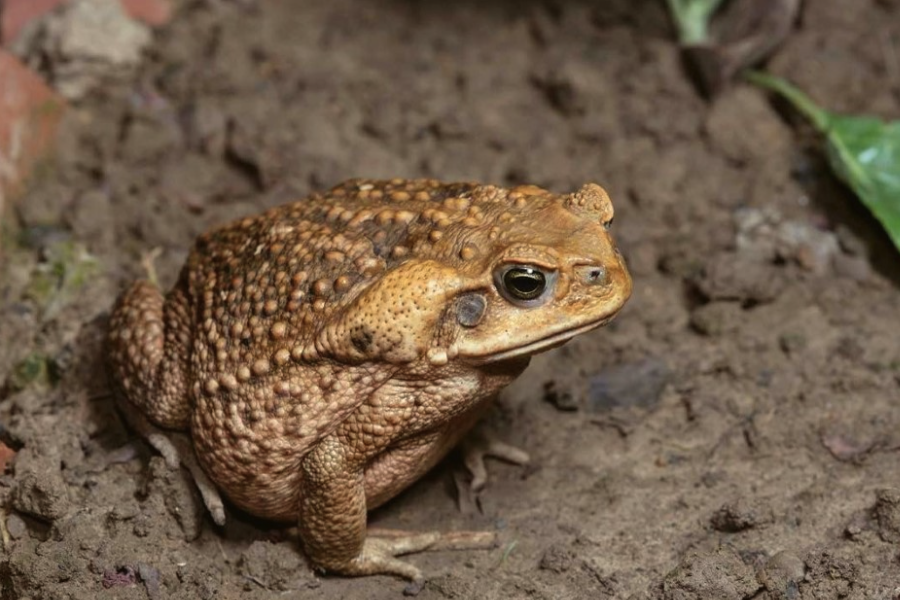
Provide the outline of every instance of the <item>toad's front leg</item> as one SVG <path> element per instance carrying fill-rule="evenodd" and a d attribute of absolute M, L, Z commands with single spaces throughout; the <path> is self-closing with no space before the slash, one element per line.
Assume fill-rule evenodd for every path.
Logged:
<path fill-rule="evenodd" d="M 429 549 L 456 549 L 489 548 L 495 546 L 495 536 L 489 533 L 475 532 L 460 532 L 452 534 L 433 532 L 417 534 L 382 531 L 368 535 L 366 529 L 365 462 L 354 447 L 335 433 L 323 439 L 304 459 L 302 469 L 299 529 L 308 556 L 317 567 L 333 573 L 354 576 L 389 574 L 403 577 L 411 582 L 406 592 L 417 592 L 424 582 L 423 574 L 417 567 L 396 557 Z"/>

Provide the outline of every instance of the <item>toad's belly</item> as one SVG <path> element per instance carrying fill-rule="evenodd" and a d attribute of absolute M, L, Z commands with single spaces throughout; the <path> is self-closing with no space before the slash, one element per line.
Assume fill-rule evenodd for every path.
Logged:
<path fill-rule="evenodd" d="M 365 472 L 365 481 L 367 508 L 371 510 L 390 500 L 422 476 L 442 459 L 478 421 L 484 413 L 489 403 L 486 402 L 448 423 L 438 431 L 425 433 L 420 436 L 407 440 L 402 444 L 383 453 L 370 463 Z"/>
<path fill-rule="evenodd" d="M 308 451 L 287 448 L 289 440 L 269 439 L 270 444 L 264 446 L 241 439 L 235 448 L 224 444 L 211 444 L 203 431 L 192 430 L 194 448 L 199 462 L 206 473 L 224 495 L 239 508 L 257 517 L 279 521 L 295 521 L 297 516 L 302 461 Z"/>
<path fill-rule="evenodd" d="M 220 490 L 239 508 L 257 517 L 283 522 L 297 522 L 302 491 L 302 461 L 308 451 L 300 453 L 285 440 L 270 437 L 264 447 L 246 448 L 226 448 L 219 445 L 212 447 L 205 443 L 205 435 L 195 429 L 194 444 L 201 465 Z M 448 453 L 482 416 L 489 403 L 484 403 L 443 424 L 438 430 L 424 432 L 399 442 L 373 458 L 366 469 L 364 477 L 367 506 L 370 510 L 388 501 L 425 474 Z M 251 456 L 252 460 L 235 460 Z"/>

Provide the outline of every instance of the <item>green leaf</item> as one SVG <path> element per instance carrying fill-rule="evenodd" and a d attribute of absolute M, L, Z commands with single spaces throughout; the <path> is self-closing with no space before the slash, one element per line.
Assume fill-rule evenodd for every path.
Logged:
<path fill-rule="evenodd" d="M 33 352 L 27 356 L 14 367 L 6 383 L 12 390 L 17 391 L 25 389 L 33 385 L 43 387 L 56 383 L 53 376 L 53 365 L 51 359 L 43 354 L 38 352 Z"/>
<path fill-rule="evenodd" d="M 679 41 L 681 45 L 694 45 L 703 44 L 709 41 L 708 27 L 711 18 L 724 0 L 667 0 L 668 7 L 679 33 Z"/>
<path fill-rule="evenodd" d="M 827 111 L 816 106 L 812 100 L 797 88 L 785 81 L 769 74 L 758 72 L 751 72 L 746 76 L 752 83 L 773 91 L 785 98 L 811 121 L 818 130 L 825 135 L 828 145 L 828 156 L 830 165 L 835 172 L 855 193 L 882 224 L 896 247 L 900 250 L 900 121 L 885 122 L 875 117 L 843 115 Z"/>
<path fill-rule="evenodd" d="M 60 241 L 45 248 L 43 260 L 36 268 L 27 291 L 29 297 L 38 303 L 42 310 L 42 320 L 47 321 L 55 318 L 61 309 L 71 302 L 81 289 L 98 271 L 98 260 L 91 255 L 82 244 L 70 241 Z"/>

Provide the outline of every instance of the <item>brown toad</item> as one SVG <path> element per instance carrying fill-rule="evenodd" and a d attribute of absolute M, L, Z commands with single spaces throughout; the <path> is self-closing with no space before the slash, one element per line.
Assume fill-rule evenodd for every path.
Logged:
<path fill-rule="evenodd" d="M 175 466 L 181 461 L 190 468 L 217 523 L 225 517 L 215 487 L 245 511 L 265 518 L 298 523 L 305 550 L 317 567 L 347 575 L 391 573 L 421 582 L 421 571 L 394 556 L 431 547 L 477 545 L 487 538 L 466 535 L 366 536 L 366 512 L 395 496 L 439 461 L 470 429 L 497 393 L 524 370 L 531 356 L 608 322 L 631 295 L 631 278 L 607 230 L 614 210 L 603 188 L 589 183 L 573 194 L 559 196 L 530 185 L 508 189 L 468 183 L 446 184 L 431 180 L 351 181 L 318 195 L 247 218 L 199 237 L 173 290 L 164 297 L 151 282 L 136 282 L 120 298 L 111 317 L 109 340 L 111 379 L 128 420 Z M 192 448 L 164 430 L 190 432 Z"/>

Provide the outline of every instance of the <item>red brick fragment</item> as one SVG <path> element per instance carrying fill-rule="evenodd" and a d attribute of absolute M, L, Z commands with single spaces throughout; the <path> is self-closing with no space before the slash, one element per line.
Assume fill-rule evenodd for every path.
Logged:
<path fill-rule="evenodd" d="M 10 448 L 2 442 L 0 442 L 0 473 L 3 473 L 16 454 L 16 451 Z"/>
<path fill-rule="evenodd" d="M 129 15 L 134 18 L 142 21 L 151 26 L 160 26 L 165 24 L 172 18 L 172 6 L 169 0 L 120 0 L 124 8 Z"/>
<path fill-rule="evenodd" d="M 21 188 L 34 167 L 51 154 L 55 146 L 55 135 L 64 107 L 62 99 L 46 85 L 42 79 L 9 53 L 0 48 L 0 139 L 0 218 L 4 214 L 5 202 Z"/>
<path fill-rule="evenodd" d="M 3 0 L 0 4 L 2 12 L 2 27 L 0 27 L 0 38 L 5 46 L 9 46 L 29 22 L 40 17 L 51 10 L 57 5 L 61 4 L 66 0 Z"/>

